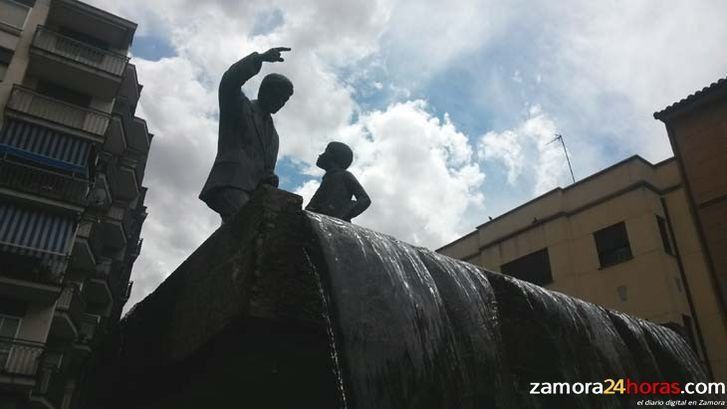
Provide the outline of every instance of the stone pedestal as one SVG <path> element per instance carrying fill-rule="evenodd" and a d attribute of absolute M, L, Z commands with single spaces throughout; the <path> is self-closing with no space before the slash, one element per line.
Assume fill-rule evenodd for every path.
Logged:
<path fill-rule="evenodd" d="M 183 408 L 224 407 L 298 407 L 304 401 L 306 407 L 331 408 L 337 405 L 337 385 L 329 354 L 329 347 L 317 278 L 305 254 L 302 230 L 302 200 L 299 196 L 271 188 L 260 189 L 232 222 L 221 227 L 151 294 L 135 306 L 121 323 L 118 332 L 107 339 L 104 354 L 90 386 L 89 407 L 122 408 Z"/>

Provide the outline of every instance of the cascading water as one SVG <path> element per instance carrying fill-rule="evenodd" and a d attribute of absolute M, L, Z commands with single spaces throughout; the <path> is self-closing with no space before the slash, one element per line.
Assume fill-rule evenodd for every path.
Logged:
<path fill-rule="evenodd" d="M 331 305 L 348 406 L 355 409 L 444 408 L 631 408 L 636 397 L 572 394 L 553 396 L 529 394 L 531 382 L 602 382 L 606 379 L 630 378 L 635 381 L 697 382 L 706 380 L 694 354 L 684 341 L 671 330 L 495 273 L 407 244 L 385 235 L 320 215 L 307 213 L 309 223 L 317 239 L 321 254 L 319 273 L 323 275 Z"/>

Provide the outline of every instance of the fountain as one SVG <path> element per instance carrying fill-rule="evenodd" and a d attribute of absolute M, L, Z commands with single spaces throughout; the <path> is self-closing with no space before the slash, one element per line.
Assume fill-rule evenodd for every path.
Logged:
<path fill-rule="evenodd" d="M 369 409 L 425 408 L 628 408 L 649 395 L 531 394 L 534 383 L 564 382 L 608 386 L 606 379 L 657 382 L 698 382 L 707 380 L 693 352 L 681 336 L 663 327 L 419 248 L 377 232 L 301 210 L 301 198 L 272 188 L 264 188 L 245 206 L 235 219 L 219 229 L 152 294 L 137 305 L 108 340 L 88 387 L 87 402 L 104 407 L 145 408 L 220 407 L 317 408 Z"/>

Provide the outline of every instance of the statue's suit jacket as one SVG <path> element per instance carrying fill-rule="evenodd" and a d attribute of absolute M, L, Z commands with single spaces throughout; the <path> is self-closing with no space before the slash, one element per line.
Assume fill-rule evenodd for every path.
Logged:
<path fill-rule="evenodd" d="M 256 101 L 250 101 L 241 90 L 241 86 L 260 71 L 262 63 L 259 53 L 252 53 L 231 66 L 222 77 L 219 88 L 219 131 L 217 155 L 207 180 L 199 196 L 205 203 L 215 189 L 229 187 L 241 189 L 251 193 L 265 177 L 274 173 L 279 147 L 279 138 L 270 115 L 261 111 Z"/>

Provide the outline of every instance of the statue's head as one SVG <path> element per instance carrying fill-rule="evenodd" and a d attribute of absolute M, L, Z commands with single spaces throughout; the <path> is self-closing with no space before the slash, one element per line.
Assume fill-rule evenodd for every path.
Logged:
<path fill-rule="evenodd" d="M 269 113 L 276 113 L 279 109 L 283 107 L 293 93 L 293 84 L 288 78 L 280 74 L 271 73 L 265 76 L 261 83 L 258 94 L 258 101 L 262 109 Z"/>
<path fill-rule="evenodd" d="M 329 170 L 333 168 L 346 169 L 350 166 L 353 160 L 353 153 L 349 146 L 340 142 L 330 142 L 327 146 L 324 152 L 320 154 L 316 163 L 317 166 L 325 170 Z"/>

